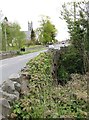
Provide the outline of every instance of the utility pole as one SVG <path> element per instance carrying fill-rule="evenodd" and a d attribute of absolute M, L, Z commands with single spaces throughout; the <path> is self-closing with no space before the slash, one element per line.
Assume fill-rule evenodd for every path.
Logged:
<path fill-rule="evenodd" d="M 7 34 L 6 31 L 7 33 L 6 29 L 7 21 L 8 21 L 6 17 L 4 19 L 5 31 L 5 36 L 6 48 L 6 52 L 8 48 L 7 38 Z"/>
<path fill-rule="evenodd" d="M 74 2 L 74 23 L 76 20 L 76 2 Z"/>
<path fill-rule="evenodd" d="M 87 18 L 87 41 L 89 41 L 89 0 L 86 4 L 86 8 Z M 88 51 L 89 53 L 89 48 Z"/>

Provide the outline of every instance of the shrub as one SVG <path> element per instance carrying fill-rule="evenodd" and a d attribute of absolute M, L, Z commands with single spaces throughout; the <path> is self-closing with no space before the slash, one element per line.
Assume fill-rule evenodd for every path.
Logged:
<path fill-rule="evenodd" d="M 70 75 L 70 74 L 75 73 L 81 73 L 81 75 L 84 71 L 83 61 L 83 57 L 79 54 L 79 52 L 74 49 L 73 46 L 68 46 L 68 47 L 64 49 L 63 47 L 63 49 L 60 56 L 59 61 L 58 72 L 58 76 L 59 82 L 63 84 L 63 83 L 67 83 L 68 79 L 69 81 Z"/>
<path fill-rule="evenodd" d="M 69 77 L 70 79 L 69 74 L 63 66 L 61 66 L 58 70 L 58 76 L 59 80 L 58 78 L 58 83 L 62 84 L 60 85 L 65 85 L 69 79 Z"/>
<path fill-rule="evenodd" d="M 61 64 L 65 67 L 63 68 L 67 68 L 66 69 L 70 74 L 73 73 L 83 73 L 83 61 L 82 56 L 79 55 L 79 53 L 75 52 L 74 53 L 70 51 L 70 53 L 67 53 L 62 56 Z"/>

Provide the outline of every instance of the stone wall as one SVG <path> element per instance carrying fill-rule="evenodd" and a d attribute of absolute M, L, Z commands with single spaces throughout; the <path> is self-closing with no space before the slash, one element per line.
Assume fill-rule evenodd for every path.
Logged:
<path fill-rule="evenodd" d="M 23 94 L 27 93 L 27 87 L 28 83 L 27 82 L 28 78 L 30 78 L 30 77 L 27 72 L 23 71 L 25 72 L 20 73 L 22 74 L 17 74 L 15 73 L 11 75 L 7 81 L 4 81 L 0 87 L 0 120 L 10 120 L 11 108 L 12 102 L 19 99 L 22 93 Z"/>
<path fill-rule="evenodd" d="M 62 84 L 64 83 L 61 83 L 61 81 L 59 77 L 58 76 L 58 68 L 60 67 L 61 63 L 60 64 L 61 54 L 63 54 L 63 52 L 65 52 L 67 47 L 61 47 L 60 51 L 59 49 L 54 49 L 51 51 L 53 55 L 52 62 L 52 67 L 51 71 L 53 80 L 53 84 L 56 85 L 60 84 L 58 83 Z"/>
<path fill-rule="evenodd" d="M 13 57 L 13 56 L 17 55 L 17 52 L 19 51 L 10 51 L 6 52 L 1 52 L 0 55 L 0 60 L 7 58 Z"/>

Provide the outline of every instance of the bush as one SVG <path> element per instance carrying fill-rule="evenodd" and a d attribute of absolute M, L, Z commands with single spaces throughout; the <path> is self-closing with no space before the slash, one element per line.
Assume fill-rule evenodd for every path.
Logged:
<path fill-rule="evenodd" d="M 17 51 L 17 55 L 21 55 L 20 51 Z"/>
<path fill-rule="evenodd" d="M 78 55 L 80 54 L 76 52 L 74 53 L 73 54 L 70 50 L 70 53 L 67 53 L 63 55 L 61 62 L 64 67 L 65 69 L 66 67 L 66 69 L 70 74 L 73 73 L 83 73 L 83 61 L 82 56 Z"/>
<path fill-rule="evenodd" d="M 60 85 L 65 85 L 69 79 L 70 78 L 69 74 L 62 65 L 58 70 L 58 76 L 59 80 L 58 78 L 58 83 L 62 84 Z"/>
<path fill-rule="evenodd" d="M 83 57 L 77 52 L 79 51 L 77 51 L 71 46 L 67 47 L 69 48 L 64 49 L 61 53 L 61 55 L 59 59 L 59 64 L 60 62 L 58 69 L 58 74 L 59 82 L 65 83 L 69 80 L 70 76 L 70 74 L 74 73 L 78 73 L 83 74 L 84 70 L 83 61 Z"/>

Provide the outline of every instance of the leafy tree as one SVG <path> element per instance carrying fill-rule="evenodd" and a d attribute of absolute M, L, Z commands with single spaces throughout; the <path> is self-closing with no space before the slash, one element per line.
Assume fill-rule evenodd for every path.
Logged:
<path fill-rule="evenodd" d="M 17 23 L 11 23 L 9 22 L 6 24 L 5 25 L 3 21 L 2 24 L 2 47 L 3 45 L 2 50 L 6 50 L 6 44 L 8 45 L 8 51 L 10 48 L 15 49 L 20 49 L 25 43 L 25 36 L 24 32 L 20 31 L 21 28 L 20 27 Z M 6 43 L 5 36 L 5 28 L 6 30 L 7 43 Z"/>
<path fill-rule="evenodd" d="M 21 49 L 19 48 L 23 47 L 25 40 L 25 36 L 24 32 L 20 31 L 21 28 L 20 27 L 17 23 L 13 23 L 11 28 L 13 32 L 12 33 L 12 44 L 13 46 L 17 46 L 17 49 Z"/>
<path fill-rule="evenodd" d="M 39 41 L 44 44 L 51 42 L 55 42 L 55 38 L 57 31 L 55 27 L 51 22 L 49 18 L 49 17 L 46 16 L 45 18 L 45 16 L 41 18 L 43 19 L 40 21 L 40 28 L 38 29 L 39 33 Z"/>
<path fill-rule="evenodd" d="M 62 6 L 63 10 L 62 9 L 61 14 L 67 23 L 68 28 L 70 35 L 71 42 L 76 49 L 78 51 L 82 58 L 84 66 L 85 66 L 85 72 L 86 70 L 87 64 L 88 64 L 86 51 L 88 50 L 89 42 L 89 40 L 87 38 L 87 28 L 88 22 L 86 12 L 85 14 L 84 10 L 85 12 L 86 2 L 72 2 L 70 3 L 65 4 Z"/>
<path fill-rule="evenodd" d="M 31 40 L 35 39 L 35 33 L 33 29 L 32 28 L 31 35 Z"/>

